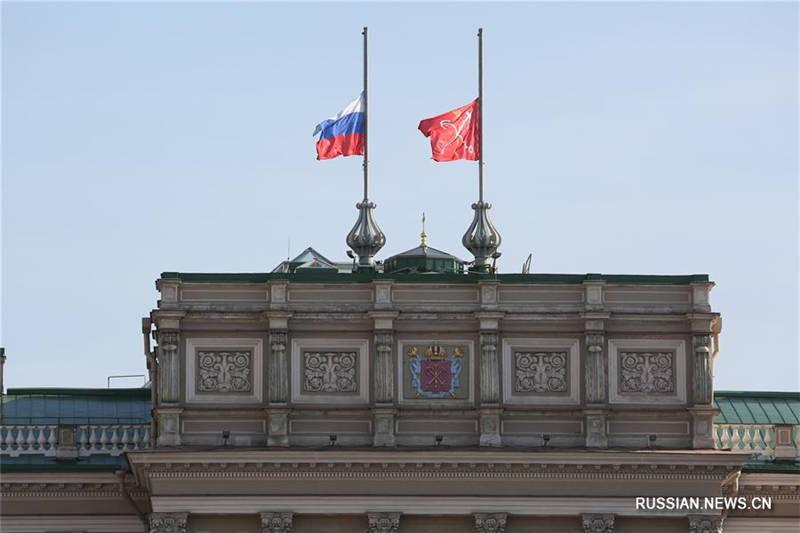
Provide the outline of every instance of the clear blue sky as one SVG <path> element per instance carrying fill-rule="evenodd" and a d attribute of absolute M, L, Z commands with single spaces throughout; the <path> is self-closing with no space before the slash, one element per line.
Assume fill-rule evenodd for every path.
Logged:
<path fill-rule="evenodd" d="M 156 303 L 154 281 L 162 271 L 269 271 L 286 256 L 289 237 L 293 255 L 310 244 L 332 258 L 343 258 L 361 190 L 359 157 L 316 162 L 312 134 L 315 124 L 340 110 L 361 88 L 361 26 L 370 26 L 371 197 L 379 204 L 375 216 L 388 238 L 381 258 L 417 245 L 420 213 L 427 211 L 429 244 L 468 258 L 460 243 L 477 194 L 474 162 L 433 163 L 426 140 L 416 129 L 417 121 L 466 103 L 476 96 L 476 28 L 485 27 L 485 128 L 486 196 L 494 205 L 491 216 L 503 236 L 501 270 L 516 273 L 530 251 L 535 272 L 676 274 L 707 273 L 717 282 L 711 301 L 725 321 L 715 386 L 726 389 L 798 390 L 798 5 L 794 3 L 279 4 L 267 3 L 2 3 L 2 344 L 7 351 L 6 386 L 105 386 L 107 375 L 145 372 L 139 321 Z"/>

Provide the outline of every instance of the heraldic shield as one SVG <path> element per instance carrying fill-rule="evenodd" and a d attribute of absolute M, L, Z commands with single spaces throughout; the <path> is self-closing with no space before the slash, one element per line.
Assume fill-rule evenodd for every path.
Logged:
<path fill-rule="evenodd" d="M 427 347 L 422 357 L 415 346 L 408 350 L 408 361 L 411 378 L 411 384 L 415 397 L 420 398 L 439 399 L 456 397 L 456 390 L 460 387 L 463 352 L 460 348 L 456 347 L 448 354 L 448 350 L 436 343 Z"/>

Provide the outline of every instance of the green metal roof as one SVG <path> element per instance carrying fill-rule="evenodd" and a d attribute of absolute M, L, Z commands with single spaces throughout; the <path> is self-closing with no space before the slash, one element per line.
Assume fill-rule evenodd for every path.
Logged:
<path fill-rule="evenodd" d="M 734 391 L 715 391 L 715 404 L 721 410 L 713 422 L 717 424 L 745 424 L 796 425 L 800 424 L 800 392 L 756 392 Z"/>
<path fill-rule="evenodd" d="M 355 283 L 366 283 L 376 280 L 393 280 L 400 283 L 432 282 L 437 283 L 475 283 L 480 280 L 493 280 L 504 283 L 580 284 L 586 281 L 604 281 L 608 283 L 663 285 L 684 285 L 695 282 L 709 282 L 709 276 L 705 274 L 679 275 L 627 275 L 591 273 L 587 274 L 549 274 L 545 273 L 527 274 L 483 274 L 471 272 L 463 274 L 453 273 L 438 273 L 434 276 L 423 274 L 396 274 L 378 273 L 371 271 L 362 271 L 350 273 L 337 273 L 306 271 L 307 272 L 283 273 L 194 273 L 166 272 L 161 273 L 161 279 L 175 279 L 190 282 L 225 283 L 262 283 L 272 280 L 285 280 L 294 282 Z"/>
<path fill-rule="evenodd" d="M 25 424 L 79 424 L 148 423 L 151 419 L 151 390 L 146 388 L 90 389 L 49 388 L 11 388 L 2 397 L 2 423 L 6 425 Z"/>

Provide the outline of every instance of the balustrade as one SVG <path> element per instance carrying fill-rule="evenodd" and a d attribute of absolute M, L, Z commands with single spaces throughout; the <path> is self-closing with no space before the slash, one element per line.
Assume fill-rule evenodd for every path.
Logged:
<path fill-rule="evenodd" d="M 150 448 L 150 424 L 87 424 L 74 426 L 75 438 L 75 445 L 80 456 L 103 454 L 117 456 L 127 451 Z M 39 454 L 47 456 L 57 456 L 59 425 L 29 425 L 10 425 L 0 426 L 0 454 L 12 457 L 29 454 Z"/>

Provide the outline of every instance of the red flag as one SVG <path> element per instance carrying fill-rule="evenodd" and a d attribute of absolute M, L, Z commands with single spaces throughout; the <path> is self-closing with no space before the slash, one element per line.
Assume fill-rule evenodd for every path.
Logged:
<path fill-rule="evenodd" d="M 425 137 L 430 137 L 432 153 L 432 158 L 439 162 L 461 159 L 472 160 L 480 160 L 479 106 L 477 98 L 471 103 L 435 117 L 423 120 L 419 124 L 418 128 Z"/>

